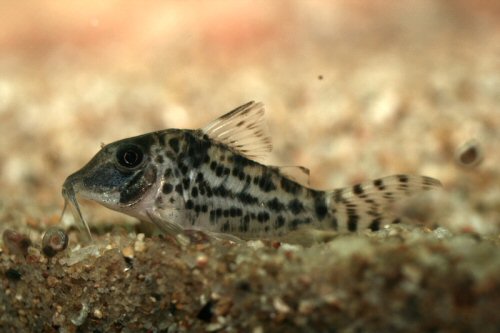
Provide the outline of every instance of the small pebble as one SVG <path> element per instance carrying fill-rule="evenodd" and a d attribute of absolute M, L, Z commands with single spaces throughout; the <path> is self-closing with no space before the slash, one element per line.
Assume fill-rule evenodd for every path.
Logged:
<path fill-rule="evenodd" d="M 455 153 L 455 159 L 458 165 L 462 167 L 469 168 L 473 168 L 478 166 L 482 161 L 484 157 L 482 148 L 480 143 L 475 139 L 471 139 L 458 148 Z"/>
<path fill-rule="evenodd" d="M 313 312 L 314 310 L 314 303 L 309 300 L 301 300 L 298 307 L 298 312 L 301 314 L 307 315 Z"/>
<path fill-rule="evenodd" d="M 50 287 L 54 287 L 59 281 L 56 277 L 52 276 L 49 276 L 47 279 L 47 285 Z"/>
<path fill-rule="evenodd" d="M 89 309 L 88 305 L 85 303 L 83 303 L 82 302 L 80 311 L 76 313 L 74 313 L 73 317 L 70 319 L 73 324 L 77 326 L 80 326 L 84 324 L 88 316 L 89 310 Z"/>
<path fill-rule="evenodd" d="M 12 230 L 7 229 L 3 233 L 3 242 L 9 253 L 20 256 L 26 256 L 28 253 L 28 249 L 31 245 L 31 241 L 26 235 L 18 233 Z"/>
<path fill-rule="evenodd" d="M 275 298 L 273 301 L 273 305 L 277 312 L 285 314 L 290 312 L 291 310 L 289 306 L 280 298 Z"/>
<path fill-rule="evenodd" d="M 39 227 L 40 221 L 40 220 L 30 216 L 26 218 L 26 224 L 31 227 L 35 229 Z"/>
<path fill-rule="evenodd" d="M 10 268 L 5 272 L 6 277 L 10 280 L 13 281 L 19 281 L 21 278 L 21 273 L 14 269 Z"/>
<path fill-rule="evenodd" d="M 96 319 L 101 319 L 103 318 L 103 314 L 101 310 L 99 309 L 94 309 L 93 313 L 93 317 L 98 318 Z"/>
<path fill-rule="evenodd" d="M 208 332 L 213 332 L 221 330 L 224 327 L 223 324 L 219 323 L 211 323 L 207 325 L 205 329 Z"/>
<path fill-rule="evenodd" d="M 142 252 L 145 250 L 144 235 L 145 234 L 138 234 L 137 237 L 137 239 L 134 244 L 134 250 L 137 252 Z"/>
<path fill-rule="evenodd" d="M 204 254 L 199 254 L 196 259 L 196 263 L 197 267 L 201 268 L 205 267 L 208 263 L 208 256 L 207 256 Z"/>
<path fill-rule="evenodd" d="M 134 248 L 132 246 L 128 246 L 122 249 L 122 255 L 127 258 L 134 258 L 134 253 L 135 255 Z"/>
<path fill-rule="evenodd" d="M 42 250 L 44 254 L 48 257 L 54 257 L 57 253 L 62 251 L 66 249 L 68 244 L 68 237 L 64 230 L 54 227 L 50 227 L 45 233 L 42 240 Z"/>

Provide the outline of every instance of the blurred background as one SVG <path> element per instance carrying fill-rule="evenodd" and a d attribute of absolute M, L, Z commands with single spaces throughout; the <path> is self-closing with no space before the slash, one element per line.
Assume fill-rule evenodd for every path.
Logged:
<path fill-rule="evenodd" d="M 165 128 L 197 128 L 239 105 L 251 100 L 264 101 L 274 145 L 268 164 L 285 165 L 303 165 L 311 169 L 311 185 L 323 189 L 346 186 L 353 183 L 396 173 L 417 173 L 436 177 L 445 184 L 446 196 L 443 205 L 450 215 L 446 220 L 453 228 L 483 232 L 498 231 L 500 223 L 500 186 L 498 145 L 500 136 L 500 2 L 484 0 L 433 0 L 237 1 L 35 1 L 23 2 L 6 0 L 0 3 L 0 216 L 4 224 L 26 224 L 39 229 L 57 220 L 63 203 L 60 190 L 65 177 L 79 168 L 95 154 L 102 143 Z M 107 214 L 105 210 L 85 209 L 86 215 Z"/>

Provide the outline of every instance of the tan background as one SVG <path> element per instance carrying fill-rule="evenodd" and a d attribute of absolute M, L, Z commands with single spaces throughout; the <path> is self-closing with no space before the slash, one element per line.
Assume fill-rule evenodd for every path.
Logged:
<path fill-rule="evenodd" d="M 7 1 L 0 1 L 0 231 L 3 237 L 0 253 L 0 332 L 167 332 L 349 332 L 498 332 L 500 300 L 500 153 L 500 6 L 498 1 L 448 0 L 126 1 Z M 69 247 L 49 257 L 41 234 L 57 223 L 63 202 L 60 192 L 65 177 L 88 161 L 102 143 L 167 127 L 197 127 L 251 99 L 264 101 L 275 148 L 268 163 L 309 166 L 315 187 L 332 188 L 395 173 L 417 173 L 440 178 L 445 189 L 397 208 L 429 226 L 392 225 L 379 231 L 343 235 L 307 247 L 260 241 L 237 244 L 203 238 L 184 246 L 172 238 L 151 235 L 143 226 L 132 226 L 131 219 L 94 205 L 81 207 L 93 230 L 94 242 L 86 242 L 85 234 L 69 227 L 72 219 L 69 213 L 61 226 L 69 236 Z M 482 162 L 466 169 L 454 158 L 462 145 L 473 139 Z"/>
<path fill-rule="evenodd" d="M 312 185 L 322 188 L 333 188 L 394 173 L 421 173 L 441 179 L 446 189 L 446 206 L 454 215 L 443 222 L 457 228 L 485 232 L 496 231 L 500 222 L 499 154 L 497 148 L 500 134 L 500 6 L 493 1 L 296 1 L 152 1 L 148 2 L 90 1 L 71 2 L 37 1 L 5 1 L 0 4 L 0 195 L 4 223 L 53 223 L 62 206 L 61 185 L 67 175 L 80 167 L 98 150 L 101 143 L 168 127 L 197 127 L 249 100 L 265 102 L 275 149 L 269 160 L 271 164 L 304 165 L 311 169 Z M 454 160 L 455 150 L 472 138 L 478 139 L 485 158 L 482 164 L 470 170 L 462 169 Z M 84 210 L 90 217 L 108 212 L 95 208 Z M 17 215 L 12 207 L 27 214 Z"/>

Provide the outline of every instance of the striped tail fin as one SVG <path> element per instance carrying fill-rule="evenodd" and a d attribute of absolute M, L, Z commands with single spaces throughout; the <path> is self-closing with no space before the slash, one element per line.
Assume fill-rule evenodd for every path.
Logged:
<path fill-rule="evenodd" d="M 406 175 L 393 175 L 349 187 L 326 192 L 327 203 L 333 213 L 338 231 L 353 231 L 362 230 L 368 228 L 374 231 L 380 229 L 383 225 L 400 222 L 402 216 L 397 216 L 396 210 L 393 207 L 394 203 L 404 198 L 426 191 L 442 187 L 441 183 L 436 179 L 424 176 Z"/>

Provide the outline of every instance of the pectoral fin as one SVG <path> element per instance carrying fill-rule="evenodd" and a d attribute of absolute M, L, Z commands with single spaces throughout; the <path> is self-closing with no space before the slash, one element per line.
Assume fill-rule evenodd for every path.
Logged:
<path fill-rule="evenodd" d="M 174 237 L 183 232 L 183 228 L 175 222 L 171 222 L 179 218 L 178 216 L 179 212 L 175 210 L 169 210 L 151 209 L 146 212 L 147 215 L 152 223 L 153 223 L 163 232 Z"/>

